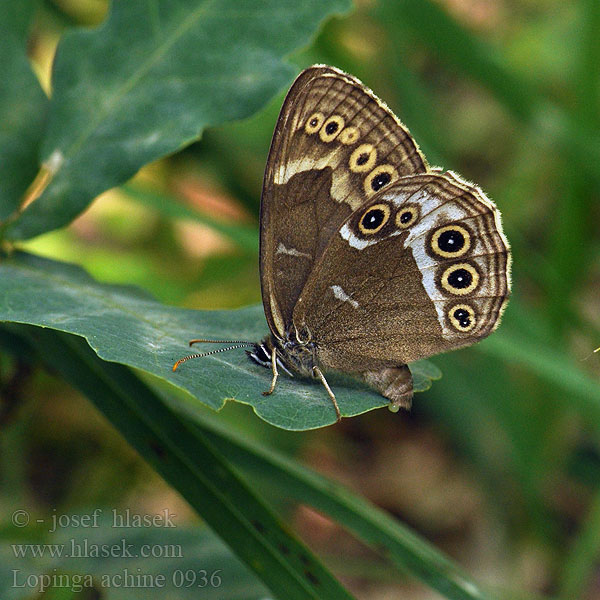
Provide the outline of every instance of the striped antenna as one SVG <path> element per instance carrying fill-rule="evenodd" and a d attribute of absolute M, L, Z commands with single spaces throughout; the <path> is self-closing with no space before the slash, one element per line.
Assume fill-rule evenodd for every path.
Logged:
<path fill-rule="evenodd" d="M 180 364 L 192 359 L 203 357 L 239 348 L 254 346 L 255 344 L 252 342 L 237 340 L 218 340 L 194 339 L 189 342 L 189 347 L 196 343 L 229 343 L 234 345 L 207 352 L 191 354 L 175 362 L 172 368 L 172 371 L 176 371 Z"/>

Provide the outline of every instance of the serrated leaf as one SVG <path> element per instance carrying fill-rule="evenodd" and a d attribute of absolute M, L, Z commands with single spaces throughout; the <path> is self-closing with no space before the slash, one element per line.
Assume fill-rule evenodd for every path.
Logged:
<path fill-rule="evenodd" d="M 100 193 L 127 180 L 145 164 L 174 151 L 199 138 L 204 127 L 252 115 L 291 80 L 295 68 L 282 61 L 286 55 L 309 40 L 325 16 L 350 9 L 350 0 L 264 0 L 260 2 L 249 0 L 181 0 L 175 3 L 168 0 L 114 2 L 108 20 L 97 29 L 69 31 L 59 44 L 53 70 L 53 89 L 46 135 L 41 149 L 41 160 L 50 178 L 46 189 L 6 231 L 9 239 L 24 239 L 67 224 Z"/>
<path fill-rule="evenodd" d="M 290 430 L 314 429 L 334 423 L 336 418 L 332 403 L 319 382 L 281 376 L 274 394 L 265 398 L 261 393 L 270 386 L 271 372 L 248 360 L 242 348 L 184 363 L 176 372 L 172 372 L 172 363 L 190 352 L 186 341 L 194 337 L 258 341 L 269 332 L 261 305 L 233 311 L 200 311 L 163 306 L 136 288 L 101 284 L 95 281 L 79 267 L 22 253 L 15 253 L 0 263 L 0 320 L 48 327 L 84 337 L 101 359 L 135 367 L 167 381 L 189 393 L 199 401 L 218 411 L 228 398 L 251 405 L 257 415 L 273 425 Z M 388 405 L 387 399 L 360 383 L 338 374 L 327 377 L 335 392 L 343 416 L 353 416 Z M 420 364 L 415 370 L 416 378 L 426 378 L 427 370 Z"/>

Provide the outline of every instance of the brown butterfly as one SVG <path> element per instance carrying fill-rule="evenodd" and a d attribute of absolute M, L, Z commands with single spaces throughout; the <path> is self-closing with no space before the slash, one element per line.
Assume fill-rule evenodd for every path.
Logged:
<path fill-rule="evenodd" d="M 334 370 L 352 374 L 366 381 L 390 401 L 390 409 L 410 408 L 413 392 L 412 377 L 407 363 L 477 342 L 497 328 L 510 291 L 510 253 L 497 208 L 479 188 L 452 172 L 429 167 L 412 136 L 391 110 L 357 79 L 333 67 L 317 65 L 302 71 L 287 94 L 275 130 L 265 172 L 260 215 L 260 273 L 264 310 L 271 334 L 247 353 L 254 362 L 273 370 L 270 394 L 274 391 L 280 368 L 286 373 L 319 379 L 330 396 L 339 421 L 341 412 L 323 373 Z"/>

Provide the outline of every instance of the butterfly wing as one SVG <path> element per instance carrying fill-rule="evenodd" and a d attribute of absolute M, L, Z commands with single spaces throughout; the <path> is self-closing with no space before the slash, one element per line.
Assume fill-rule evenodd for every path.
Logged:
<path fill-rule="evenodd" d="M 491 333 L 497 325 L 510 291 L 510 254 L 496 207 L 480 190 L 451 172 L 443 173 L 434 170 L 429 173 L 405 177 L 372 198 L 369 203 L 353 212 L 334 235 L 312 272 L 299 298 L 293 314 L 293 321 L 297 328 L 308 330 L 317 345 L 319 361 L 325 367 L 350 372 L 379 371 L 473 343 Z"/>
<path fill-rule="evenodd" d="M 316 262 L 346 219 L 374 196 L 381 189 L 385 189 L 404 176 L 427 171 L 426 162 L 408 131 L 379 99 L 355 78 L 331 67 L 314 66 L 301 73 L 286 96 L 275 130 L 265 172 L 260 215 L 260 254 L 262 295 L 265 312 L 270 329 L 276 337 L 282 338 L 286 327 L 290 325 L 294 307 Z"/>

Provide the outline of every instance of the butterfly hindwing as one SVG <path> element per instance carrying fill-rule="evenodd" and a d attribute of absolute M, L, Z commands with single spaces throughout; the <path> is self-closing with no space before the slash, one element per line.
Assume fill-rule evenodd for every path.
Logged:
<path fill-rule="evenodd" d="M 509 293 L 509 253 L 496 208 L 477 187 L 465 182 L 455 174 L 433 172 L 405 177 L 350 215 L 330 241 L 324 254 L 315 266 L 294 310 L 293 321 L 296 326 L 306 328 L 319 342 L 319 359 L 329 368 L 357 372 L 408 363 L 434 354 L 474 343 L 495 329 Z"/>

